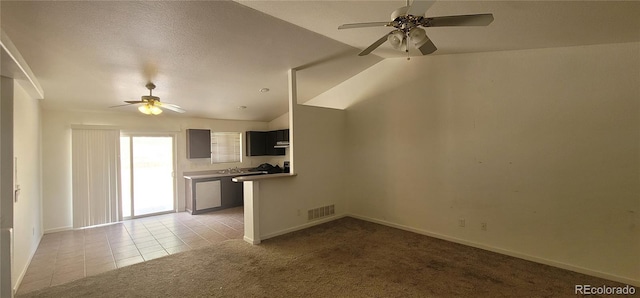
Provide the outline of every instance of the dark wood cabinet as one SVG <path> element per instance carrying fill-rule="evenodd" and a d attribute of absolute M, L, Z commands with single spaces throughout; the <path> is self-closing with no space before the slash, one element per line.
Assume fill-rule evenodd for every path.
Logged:
<path fill-rule="evenodd" d="M 283 130 L 277 130 L 276 139 L 277 142 L 288 142 L 289 140 L 289 129 L 285 129 Z"/>
<path fill-rule="evenodd" d="M 289 141 L 289 129 L 284 130 L 266 131 L 246 131 L 246 156 L 272 156 L 285 155 L 286 153 L 284 148 L 273 148 L 278 143 L 276 142 Z"/>
<path fill-rule="evenodd" d="M 259 131 L 246 131 L 246 156 L 262 156 L 267 155 L 267 132 Z"/>
<path fill-rule="evenodd" d="M 267 143 L 266 141 L 267 148 L 266 150 L 267 154 L 265 155 L 276 156 L 281 155 L 285 155 L 285 149 L 283 148 L 273 148 L 277 145 L 279 131 L 271 131 L 267 132 Z"/>
<path fill-rule="evenodd" d="M 211 134 L 210 130 L 206 129 L 186 129 L 187 151 L 187 159 L 206 158 L 211 158 Z"/>
<path fill-rule="evenodd" d="M 234 207 L 243 205 L 243 183 L 237 183 L 232 181 L 232 177 L 225 177 L 221 179 L 222 185 L 222 207 L 227 208 Z"/>

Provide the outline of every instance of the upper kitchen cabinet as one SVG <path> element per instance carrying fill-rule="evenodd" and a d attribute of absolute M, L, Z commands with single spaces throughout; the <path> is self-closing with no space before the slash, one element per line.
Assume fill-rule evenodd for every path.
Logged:
<path fill-rule="evenodd" d="M 278 131 L 271 131 L 267 132 L 267 149 L 266 147 L 267 155 L 275 156 L 280 155 L 285 155 L 285 149 L 283 148 L 276 148 L 275 146 L 277 145 L 278 139 Z"/>
<path fill-rule="evenodd" d="M 276 141 L 279 142 L 289 142 L 289 129 L 286 129 L 282 130 L 277 130 Z"/>
<path fill-rule="evenodd" d="M 211 158 L 211 134 L 210 130 L 206 129 L 186 129 L 187 145 L 187 159 L 206 158 Z"/>
<path fill-rule="evenodd" d="M 272 156 L 285 155 L 285 147 L 278 143 L 286 142 L 288 146 L 289 136 L 289 129 L 284 130 L 268 131 L 246 131 L 246 143 L 247 141 L 246 152 L 246 156 Z M 278 149 L 276 145 L 280 145 Z"/>
<path fill-rule="evenodd" d="M 246 156 L 262 156 L 267 155 L 267 132 L 257 131 L 246 131 Z"/>

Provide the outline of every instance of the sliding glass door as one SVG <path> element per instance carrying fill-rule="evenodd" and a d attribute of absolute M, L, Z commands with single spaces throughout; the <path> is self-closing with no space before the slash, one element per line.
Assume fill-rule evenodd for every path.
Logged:
<path fill-rule="evenodd" d="M 122 135 L 121 140 L 121 180 L 123 217 L 128 218 L 175 211 L 174 147 L 174 136 L 141 135 Z"/>

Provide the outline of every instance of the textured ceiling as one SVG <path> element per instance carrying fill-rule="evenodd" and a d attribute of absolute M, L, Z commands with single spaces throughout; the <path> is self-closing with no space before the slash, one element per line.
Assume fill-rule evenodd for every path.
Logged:
<path fill-rule="evenodd" d="M 146 94 L 145 83 L 151 79 L 158 86 L 154 93 L 164 101 L 178 104 L 188 111 L 184 116 L 247 120 L 272 120 L 287 111 L 287 69 L 299 68 L 300 100 L 306 101 L 385 58 L 405 56 L 385 45 L 366 58 L 355 56 L 359 51 L 388 32 L 388 27 L 337 30 L 337 26 L 344 23 L 386 21 L 392 11 L 406 3 L 401 1 L 249 1 L 240 3 L 225 1 L 183 2 L 96 2 L 92 1 L 56 2 L 0 1 L 1 26 L 20 51 L 41 83 L 45 93 L 44 108 L 49 109 L 106 110 L 135 113 L 134 107 L 108 109 L 127 100 L 135 100 Z M 426 32 L 438 48 L 437 54 L 540 48 L 640 41 L 640 1 L 437 1 L 427 12 L 427 16 L 485 13 L 494 13 L 495 21 L 487 27 L 429 28 Z M 272 90 L 267 93 L 258 92 L 263 86 Z M 238 106 L 248 106 L 242 111 Z"/>
<path fill-rule="evenodd" d="M 137 113 L 135 107 L 109 108 L 126 100 L 137 100 L 148 93 L 144 86 L 148 80 L 158 85 L 154 92 L 162 101 L 177 104 L 188 111 L 184 116 L 223 119 L 256 120 L 269 121 L 287 112 L 288 108 L 287 69 L 308 65 L 313 65 L 301 71 L 300 87 L 302 100 L 308 99 L 379 61 L 377 56 L 360 59 L 352 53 L 357 49 L 236 3 L 227 1 L 199 2 L 93 2 L 35 2 L 25 1 L 13 2 L 1 1 L 1 28 L 7 33 L 26 60 L 42 85 L 45 95 L 43 106 L 47 109 L 106 110 Z M 321 62 L 329 57 L 344 56 L 347 52 L 348 59 L 331 71 Z M 263 87 L 271 89 L 268 93 L 258 92 Z M 162 116 L 177 114 L 167 111 Z"/>
<path fill-rule="evenodd" d="M 640 41 L 640 1 L 467 1 L 428 1 L 433 3 L 426 13 L 426 17 L 488 13 L 494 14 L 494 22 L 486 27 L 455 27 L 427 28 L 427 34 L 438 48 L 434 54 L 442 54 L 543 48 Z M 349 23 L 389 21 L 391 13 L 396 9 L 405 5 L 405 1 L 239 1 L 244 4 L 286 21 L 355 47 L 363 49 L 391 30 L 387 27 L 375 27 L 341 30 L 336 30 L 339 25 Z M 373 53 L 385 58 L 406 56 L 401 52 L 395 50 L 386 43 Z"/>

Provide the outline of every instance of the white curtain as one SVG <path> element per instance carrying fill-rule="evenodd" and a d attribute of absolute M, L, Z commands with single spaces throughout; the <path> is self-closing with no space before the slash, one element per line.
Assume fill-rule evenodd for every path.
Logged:
<path fill-rule="evenodd" d="M 109 129 L 74 129 L 72 131 L 72 145 L 73 221 L 74 228 L 83 227 L 119 221 L 122 217 L 119 189 L 120 178 L 119 167 L 119 142 L 120 134 L 119 130 Z"/>

